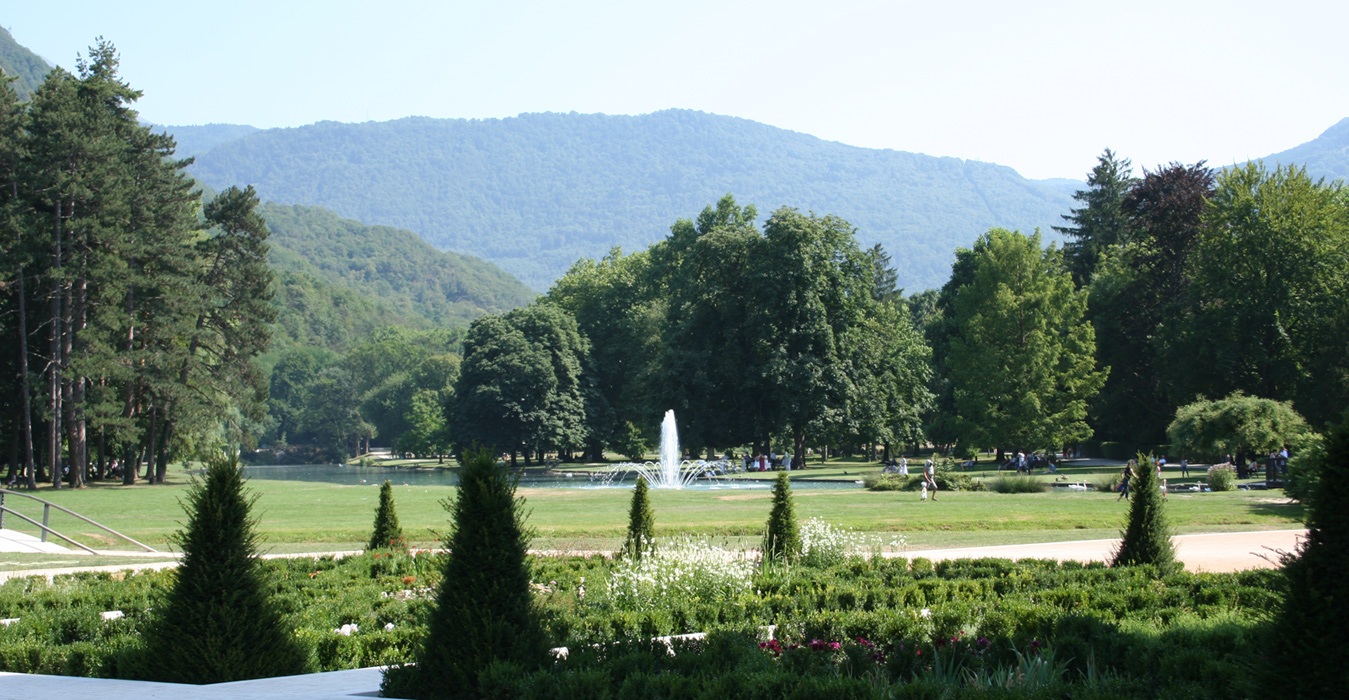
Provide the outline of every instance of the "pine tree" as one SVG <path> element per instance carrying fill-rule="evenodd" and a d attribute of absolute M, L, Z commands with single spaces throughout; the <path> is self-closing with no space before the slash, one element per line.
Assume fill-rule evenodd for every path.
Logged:
<path fill-rule="evenodd" d="M 121 676 L 165 682 L 204 684 L 305 673 L 309 670 L 306 650 L 298 644 L 287 621 L 269 599 L 267 578 L 257 559 L 257 537 L 250 511 L 253 500 L 247 493 L 237 458 L 221 456 L 208 459 L 205 475 L 188 490 L 185 503 L 189 524 L 176 540 L 184 553 L 173 586 L 145 631 L 143 646 L 118 671 Z"/>
<path fill-rule="evenodd" d="M 1065 262 L 1078 286 L 1084 286 L 1090 283 L 1103 254 L 1114 247 L 1126 242 L 1128 228 L 1123 203 L 1126 194 L 1136 181 L 1131 177 L 1132 165 L 1128 158 L 1120 158 L 1108 147 L 1099 158 L 1087 180 L 1088 189 L 1075 191 L 1073 198 L 1085 205 L 1062 217 L 1073 226 L 1054 226 L 1054 230 L 1070 238 L 1064 247 Z"/>
<path fill-rule="evenodd" d="M 622 550 L 623 556 L 640 560 L 644 554 L 654 548 L 654 517 L 650 506 L 647 482 L 644 477 L 638 476 L 631 501 L 627 539 Z"/>
<path fill-rule="evenodd" d="M 772 493 L 772 507 L 767 524 L 762 546 L 763 560 L 769 562 L 794 560 L 799 556 L 801 547 L 792 498 L 790 480 L 787 473 L 779 472 Z"/>
<path fill-rule="evenodd" d="M 406 549 L 406 545 L 395 509 L 392 486 L 390 481 L 386 480 L 380 488 L 379 502 L 375 518 L 373 532 L 367 548 L 371 550 L 389 548 Z"/>
<path fill-rule="evenodd" d="M 1272 697 L 1305 698 L 1333 698 L 1349 687 L 1349 644 L 1339 632 L 1349 626 L 1349 417 L 1331 430 L 1326 440 L 1325 458 L 1320 465 L 1321 476 L 1314 486 L 1306 517 L 1308 532 L 1295 554 L 1284 555 L 1283 570 L 1287 583 L 1284 599 L 1273 621 L 1261 653 L 1265 656 L 1256 672 L 1266 692 L 1251 694 Z"/>
<path fill-rule="evenodd" d="M 428 625 L 428 632 L 416 656 L 416 666 L 391 667 L 385 674 L 382 691 L 386 696 L 417 698 L 477 698 L 478 673 L 495 661 L 510 661 L 530 670 L 543 664 L 549 646 L 529 589 L 530 573 L 526 556 L 529 534 L 524 525 L 523 501 L 515 496 L 516 480 L 508 471 L 497 466 L 490 450 L 468 452 L 461 475 L 457 499 L 444 503 L 454 522 L 445 546 L 451 551 L 445 561 L 444 575 Z"/>
<path fill-rule="evenodd" d="M 1171 571 L 1179 568 L 1171 538 L 1173 532 L 1165 517 L 1163 501 L 1151 455 L 1138 454 L 1131 485 L 1132 497 L 1128 519 L 1121 541 L 1114 555 L 1111 566 L 1153 565 L 1164 571 Z"/>

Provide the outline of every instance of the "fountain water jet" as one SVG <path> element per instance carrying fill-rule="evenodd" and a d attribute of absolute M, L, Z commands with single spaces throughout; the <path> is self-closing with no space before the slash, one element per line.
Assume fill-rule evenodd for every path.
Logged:
<path fill-rule="evenodd" d="M 607 478 L 602 478 L 603 483 L 607 484 L 627 473 L 633 472 L 646 479 L 649 487 L 655 489 L 681 489 L 689 486 L 700 477 L 715 477 L 726 474 L 732 466 L 725 461 L 682 460 L 674 411 L 668 409 L 662 422 L 659 463 L 622 463 L 615 465 L 604 473 Z"/>

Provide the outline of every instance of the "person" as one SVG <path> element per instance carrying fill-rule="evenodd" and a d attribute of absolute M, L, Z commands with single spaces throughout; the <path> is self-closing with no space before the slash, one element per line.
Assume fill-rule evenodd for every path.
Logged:
<path fill-rule="evenodd" d="M 906 476 L 909 474 L 907 459 L 905 456 L 901 456 L 899 463 L 899 474 Z"/>
<path fill-rule="evenodd" d="M 1119 487 L 1120 495 L 1116 500 L 1129 500 L 1129 493 L 1130 481 L 1134 474 L 1132 468 L 1133 462 L 1131 459 L 1124 467 L 1121 474 L 1121 482 Z"/>
<path fill-rule="evenodd" d="M 792 455 L 789 451 L 783 455 L 783 465 L 785 471 L 791 471 L 792 467 Z"/>
<path fill-rule="evenodd" d="M 1188 478 L 1189 475 L 1188 470 L 1188 460 L 1184 457 L 1181 462 L 1180 468 L 1182 476 Z"/>
<path fill-rule="evenodd" d="M 935 467 L 933 462 L 930 458 L 926 463 L 924 469 L 924 480 L 926 487 L 931 493 L 931 500 L 936 500 L 936 494 L 938 489 L 935 480 Z"/>

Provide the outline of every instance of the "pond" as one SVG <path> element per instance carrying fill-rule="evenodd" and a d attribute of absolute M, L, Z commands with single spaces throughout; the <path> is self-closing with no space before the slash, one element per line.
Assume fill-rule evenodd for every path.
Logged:
<path fill-rule="evenodd" d="M 324 465 L 249 465 L 244 467 L 244 475 L 250 479 L 300 481 L 347 485 L 378 484 L 388 480 L 397 485 L 455 485 L 458 481 L 457 474 L 450 470 L 428 469 L 407 469 L 328 464 Z M 551 488 L 630 489 L 635 481 L 635 474 L 623 480 L 615 479 L 607 484 L 598 478 L 603 473 L 560 469 L 549 475 L 528 475 L 520 479 L 521 488 Z M 686 488 L 693 490 L 740 490 L 771 489 L 773 481 L 770 475 L 765 474 L 763 478 L 722 478 L 700 479 Z M 792 481 L 792 489 L 862 489 L 860 483 L 848 480 L 838 481 L 804 479 Z"/>

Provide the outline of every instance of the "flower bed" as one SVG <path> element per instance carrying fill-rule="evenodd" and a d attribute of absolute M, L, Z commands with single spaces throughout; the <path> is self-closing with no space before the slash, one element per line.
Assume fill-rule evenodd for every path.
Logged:
<path fill-rule="evenodd" d="M 861 697 L 884 682 L 898 698 L 925 689 L 1017 686 L 1016 697 L 1081 689 L 1090 681 L 1126 696 L 1153 697 L 1163 688 L 1203 697 L 1231 697 L 1255 646 L 1258 619 L 1279 600 L 1279 572 L 1161 575 L 1147 567 L 1109 569 L 1099 565 L 991 559 L 939 562 L 859 556 L 831 557 L 820 563 L 760 568 L 725 552 L 714 563 L 711 548 L 668 546 L 664 573 L 594 556 L 535 559 L 535 593 L 554 643 L 574 650 L 568 659 L 538 674 L 485 670 L 517 697 L 617 697 L 647 681 L 674 693 L 682 682 L 671 671 L 703 676 L 686 697 L 702 697 L 711 688 L 723 688 L 719 698 L 756 697 L 766 688 L 817 687 L 822 697 Z M 278 585 L 278 599 L 322 671 L 408 661 L 419 637 L 440 566 L 427 555 L 381 553 L 338 559 L 267 561 Z M 115 674 L 118 654 L 133 644 L 157 593 L 168 585 L 172 571 L 128 575 L 88 574 L 9 581 L 0 587 L 0 618 L 20 618 L 0 630 L 0 670 L 98 676 Z M 706 641 L 682 643 L 684 652 L 672 658 L 638 640 L 691 632 L 713 632 Z M 1046 676 L 1041 685 L 1016 685 L 1028 673 Z M 850 546 L 848 537 L 832 533 L 831 540 Z M 123 611 L 120 619 L 103 619 L 107 611 Z M 777 626 L 771 644 L 762 629 Z"/>

